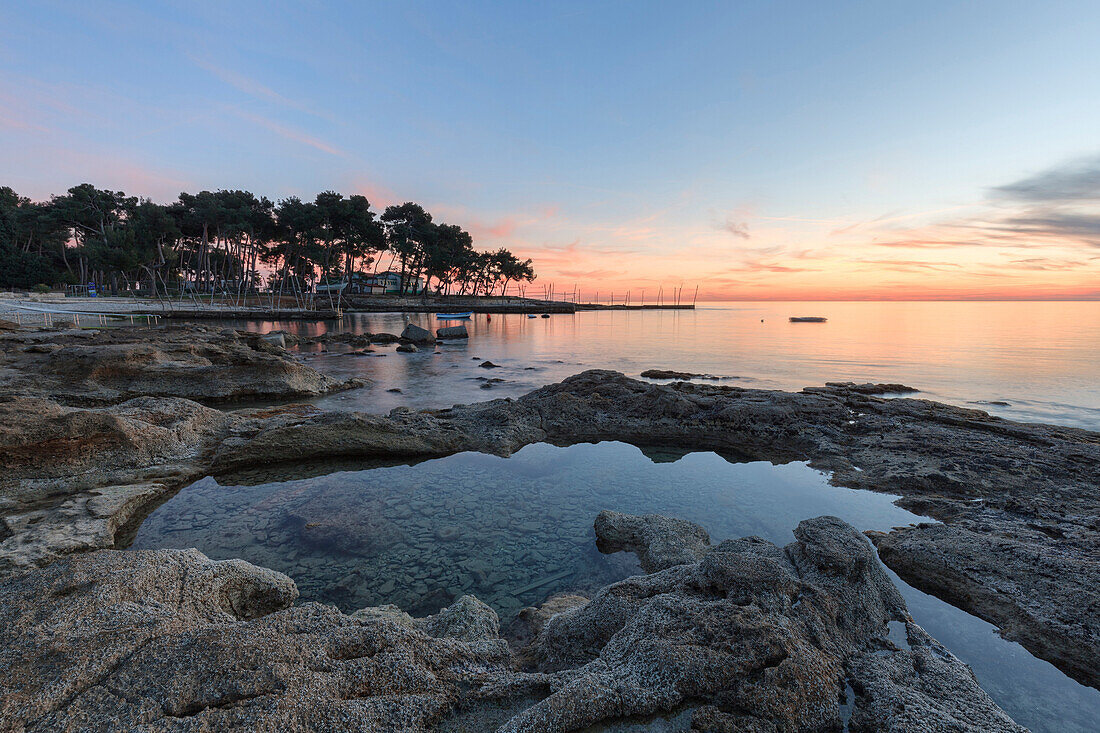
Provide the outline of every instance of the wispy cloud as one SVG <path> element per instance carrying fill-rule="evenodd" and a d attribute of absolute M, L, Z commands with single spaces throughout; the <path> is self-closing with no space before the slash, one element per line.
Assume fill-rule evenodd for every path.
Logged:
<path fill-rule="evenodd" d="M 730 233 L 735 237 L 747 240 L 750 236 L 747 222 L 740 222 L 728 217 L 724 222 L 717 226 L 721 230 Z"/>
<path fill-rule="evenodd" d="M 217 65 L 207 60 L 191 55 L 187 55 L 192 63 L 211 74 L 228 85 L 253 98 L 268 101 L 280 106 L 309 114 L 319 118 L 334 121 L 333 117 L 312 104 L 286 96 L 257 80 L 235 71 Z"/>
<path fill-rule="evenodd" d="M 292 127 L 257 114 L 234 108 L 234 113 L 240 117 L 263 127 L 287 139 L 316 149 L 334 156 L 345 158 L 349 157 L 346 152 L 314 136 Z"/>

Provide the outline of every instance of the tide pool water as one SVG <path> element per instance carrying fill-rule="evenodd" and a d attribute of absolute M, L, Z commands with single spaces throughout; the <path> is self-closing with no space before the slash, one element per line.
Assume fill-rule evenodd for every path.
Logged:
<path fill-rule="evenodd" d="M 194 483 L 153 512 L 138 530 L 132 548 L 196 547 L 213 558 L 240 558 L 287 573 L 296 581 L 304 599 L 332 603 L 347 611 L 390 602 L 417 616 L 435 612 L 460 594 L 471 593 L 496 608 L 505 626 L 518 609 L 565 590 L 586 593 L 641 570 L 631 554 L 601 555 L 596 549 L 592 521 L 601 509 L 682 517 L 704 525 L 713 541 L 756 534 L 783 546 L 800 520 L 825 514 L 837 515 L 860 529 L 884 529 L 927 520 L 893 505 L 894 496 L 831 486 L 826 475 L 803 464 L 733 463 L 716 454 L 642 449 L 619 442 L 563 446 L 529 445 L 508 458 L 468 452 L 412 465 L 324 464 L 250 471 Z M 989 693 L 1021 723 L 1035 730 L 1086 731 L 1100 716 L 1100 692 L 1079 685 L 1016 645 L 1000 639 L 990 625 L 896 580 L 915 619 L 973 667 Z"/>
<path fill-rule="evenodd" d="M 829 381 L 900 382 L 921 390 L 921 397 L 984 410 L 1007 418 L 1100 429 L 1100 302 L 874 302 L 758 303 L 700 304 L 696 311 L 585 311 L 529 320 L 524 314 L 476 315 L 466 322 L 471 338 L 410 354 L 396 353 L 393 346 L 375 346 L 375 352 L 361 357 L 319 352 L 308 357 L 312 366 L 334 375 L 367 377 L 374 383 L 368 388 L 327 396 L 317 401 L 326 408 L 384 412 L 401 405 L 434 408 L 504 396 L 516 396 L 589 368 L 609 368 L 634 376 L 652 367 L 723 376 L 721 384 L 792 390 Z M 437 320 L 432 314 L 347 314 L 342 320 L 317 323 L 239 321 L 235 326 L 261 331 L 283 329 L 314 335 L 328 331 L 399 333 L 407 321 L 432 329 L 458 322 Z M 827 323 L 789 323 L 789 316 L 827 316 Z M 491 359 L 500 369 L 480 369 L 478 363 Z M 484 389 L 487 378 L 501 379 Z"/>

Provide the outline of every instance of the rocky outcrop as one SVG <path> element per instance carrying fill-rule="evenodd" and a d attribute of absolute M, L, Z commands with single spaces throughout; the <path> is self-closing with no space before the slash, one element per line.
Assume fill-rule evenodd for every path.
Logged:
<path fill-rule="evenodd" d="M 505 455 L 535 441 L 566 443 L 613 440 L 690 450 L 711 450 L 748 459 L 803 460 L 832 473 L 834 483 L 900 495 L 905 508 L 943 520 L 959 537 L 991 537 L 996 541 L 936 541 L 936 552 L 884 553 L 883 558 L 911 582 L 1001 626 L 1004 633 L 1084 682 L 1097 653 L 1094 630 L 1099 627 L 1094 596 L 1078 590 L 1093 584 L 1100 498 L 1100 435 L 1083 430 L 1010 422 L 979 411 L 914 399 L 881 399 L 861 386 L 835 385 L 792 393 L 680 382 L 661 386 L 610 372 L 592 370 L 520 397 L 433 411 L 394 410 L 387 416 L 282 409 L 231 414 L 208 412 L 194 403 L 134 400 L 114 407 L 79 410 L 52 402 L 10 398 L 0 406 L 12 419 L 0 422 L 0 463 L 9 469 L 0 482 L 11 487 L 0 500 L 0 571 L 11 547 L 36 564 L 61 553 L 103 546 L 129 521 L 197 472 L 225 471 L 268 463 L 340 457 L 430 457 L 471 450 Z M 34 530 L 27 513 L 41 511 L 34 521 L 50 527 L 49 511 L 92 522 L 56 521 L 82 527 L 78 538 Z M 898 541 L 914 541 L 928 529 L 899 531 Z M 49 360 L 57 352 L 13 355 L 7 358 Z M 108 502 L 90 491 L 123 486 Z M 965 583 L 943 568 L 971 568 Z M 1049 580 L 1027 579 L 1031 567 L 1043 568 Z M 103 516 L 104 507 L 118 507 L 117 516 Z M 1003 562 L 1006 553 L 1027 560 Z M 149 483 L 163 488 L 145 494 Z"/>
<path fill-rule="evenodd" d="M 136 327 L 102 330 L 90 336 L 85 332 L 33 332 L 10 334 L 0 341 L 0 346 L 7 369 L 0 373 L 0 395 L 39 396 L 67 405 L 96 406 L 116 404 L 139 396 L 180 397 L 210 403 L 250 400 L 285 400 L 362 386 L 362 380 L 337 381 L 299 362 L 284 346 L 285 336 L 213 331 L 202 327 Z"/>
<path fill-rule="evenodd" d="M 756 537 L 722 542 L 699 560 L 605 587 L 588 603 L 566 602 L 546 619 L 524 653 L 516 656 L 498 634 L 496 613 L 467 595 L 435 616 L 415 620 L 394 607 L 369 608 L 348 616 L 318 603 L 291 606 L 298 592 L 288 577 L 238 561 L 213 562 L 194 550 L 102 551 L 64 558 L 47 567 L 11 575 L 0 587 L 0 718 L 10 729 L 71 730 L 350 730 L 365 731 L 492 730 L 538 733 L 573 730 L 630 716 L 688 710 L 698 730 L 840 729 L 846 681 L 852 691 L 852 723 L 856 730 L 1021 730 L 985 696 L 965 667 L 910 622 L 908 650 L 891 645 L 888 622 L 906 617 L 904 606 L 863 537 L 838 519 L 822 518 L 800 524 L 797 541 L 783 550 Z"/>
<path fill-rule="evenodd" d="M 128 529 L 183 484 L 206 473 L 211 451 L 236 430 L 255 430 L 254 424 L 274 425 L 288 419 L 297 420 L 318 410 L 303 404 L 226 413 L 183 399 L 142 397 L 109 407 L 82 409 L 64 406 L 48 400 L 23 397 L 0 402 L 0 573 L 14 568 L 45 564 L 60 555 L 112 547 Z"/>
<path fill-rule="evenodd" d="M 594 525 L 598 549 L 606 554 L 621 551 L 632 552 L 636 554 L 644 571 L 648 573 L 656 572 L 678 565 L 696 562 L 710 549 L 710 539 L 706 531 L 698 525 L 685 520 L 653 514 L 641 516 L 629 515 L 606 510 L 597 515 Z"/>
<path fill-rule="evenodd" d="M 922 524 L 915 527 L 899 528 L 888 534 L 871 533 L 881 557 L 909 584 L 951 602 L 999 626 L 1004 637 L 1018 641 L 1035 654 L 1051 662 L 1082 683 L 1100 688 L 1100 561 L 1095 554 L 1091 557 L 1063 551 L 1062 540 L 1034 529 L 1011 536 L 996 536 L 959 526 Z"/>
<path fill-rule="evenodd" d="M 501 400 L 422 413 L 396 412 L 384 418 L 364 415 L 320 416 L 240 435 L 222 444 L 213 465 L 229 469 L 269 459 L 299 460 L 329 456 L 442 455 L 468 449 L 505 455 L 531 442 L 575 443 L 608 440 L 709 451 L 756 460 L 808 460 L 816 467 L 833 471 L 834 484 L 899 494 L 901 506 L 982 535 L 1021 536 L 1041 564 L 1057 565 L 1062 557 L 1074 558 L 1073 568 L 1095 561 L 1096 516 L 1100 515 L 1100 435 L 1085 430 L 1010 422 L 975 410 L 908 398 L 884 399 L 839 385 L 793 393 L 687 383 L 660 385 L 630 379 L 616 372 L 588 371 L 514 400 Z M 1047 596 L 1051 617 L 1084 629 L 1096 627 L 1095 613 L 1068 593 Z M 1037 634 L 1016 637 L 1031 651 L 1073 673 L 1062 657 L 1047 652 L 1051 645 L 1037 641 L 1042 634 L 1062 635 L 1061 623 L 1044 628 L 1042 620 Z M 958 603 L 963 609 L 997 620 L 965 594 L 953 596 L 926 583 L 928 589 Z M 1024 610 L 1032 601 L 1021 591 L 1020 597 L 1002 596 L 1002 602 Z M 1096 657 L 1093 647 L 1078 647 L 1082 663 Z M 1058 538 L 1057 547 L 1041 536 Z M 950 562 L 965 562 L 962 554 Z"/>
<path fill-rule="evenodd" d="M 881 731 L 1000 731 L 1022 733 L 1027 730 L 1018 725 L 983 693 L 971 670 L 915 623 L 904 624 L 904 638 L 897 647 L 892 641 L 863 650 L 851 661 L 846 682 L 853 696 L 848 730 L 857 733 L 877 733 Z"/>

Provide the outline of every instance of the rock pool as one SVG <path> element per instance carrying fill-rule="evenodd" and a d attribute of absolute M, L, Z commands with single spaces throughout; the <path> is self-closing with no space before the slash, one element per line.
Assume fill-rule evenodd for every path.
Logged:
<path fill-rule="evenodd" d="M 460 594 L 471 593 L 496 608 L 505 627 L 517 610 L 561 591 L 589 592 L 641 570 L 631 554 L 603 555 L 596 550 L 592 521 L 602 508 L 635 514 L 658 513 L 688 519 L 705 526 L 713 541 L 754 534 L 781 545 L 793 540 L 792 531 L 800 520 L 825 514 L 837 515 L 859 529 L 884 529 L 927 520 L 892 504 L 894 496 L 831 486 L 827 475 L 801 463 L 733 462 L 711 452 L 688 453 L 605 442 L 559 447 L 542 443 L 525 447 L 509 458 L 469 452 L 413 464 L 329 463 L 252 470 L 194 482 L 153 512 L 138 529 L 132 548 L 196 547 L 214 559 L 238 557 L 286 573 L 298 583 L 302 599 L 332 603 L 347 611 L 390 602 L 417 616 L 436 612 Z M 974 668 L 986 690 L 1019 722 L 1037 730 L 1088 730 L 1089 720 L 1100 712 L 1100 693 L 1077 684 L 1015 644 L 999 639 L 988 624 L 905 585 L 895 577 L 916 620 Z"/>

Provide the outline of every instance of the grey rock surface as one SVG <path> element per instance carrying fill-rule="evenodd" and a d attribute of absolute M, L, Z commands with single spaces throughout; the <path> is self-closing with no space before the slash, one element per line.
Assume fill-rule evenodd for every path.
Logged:
<path fill-rule="evenodd" d="M 855 694 L 848 729 L 856 733 L 876 733 L 880 731 L 906 731 L 934 733 L 938 731 L 979 731 L 991 733 L 1023 733 L 1027 730 L 1016 723 L 985 696 L 971 670 L 916 624 L 910 622 L 905 625 L 906 640 L 901 649 L 891 643 L 873 645 L 856 655 L 850 663 L 847 681 Z"/>
<path fill-rule="evenodd" d="M 51 364 L 57 352 L 27 355 L 20 349 L 39 337 L 61 350 L 118 346 L 116 334 L 101 343 L 85 333 L 0 333 L 0 345 L 9 368 L 0 374 L 0 446 L 0 567 L 39 564 L 66 552 L 108 546 L 120 528 L 194 476 L 264 464 L 342 457 L 430 457 L 471 450 L 506 455 L 531 442 L 569 443 L 608 440 L 723 453 L 751 460 L 808 460 L 842 486 L 900 494 L 902 507 L 944 521 L 961 541 L 935 542 L 935 552 L 885 553 L 883 558 L 911 582 L 1001 626 L 1005 634 L 1084 682 L 1096 658 L 1096 538 L 1100 523 L 1100 435 L 1084 430 L 1011 422 L 980 411 L 915 399 L 881 399 L 860 385 L 833 385 L 794 393 L 686 383 L 657 385 L 606 371 L 589 371 L 522 396 L 433 411 L 396 410 L 389 415 L 326 413 L 292 406 L 221 414 L 187 401 L 140 398 L 113 406 L 88 409 L 62 403 L 86 387 L 103 398 L 109 382 L 113 400 L 127 390 L 194 381 L 194 349 L 229 353 L 244 348 L 264 363 L 283 364 L 290 357 L 252 348 L 247 335 L 236 339 L 191 329 L 201 343 L 184 345 L 174 332 L 147 329 L 149 342 L 122 345 L 167 354 L 183 349 L 186 368 L 158 368 L 160 377 L 117 381 L 110 368 L 99 374 L 77 366 L 61 375 Z M 38 368 L 52 397 L 26 397 L 20 391 Z M 971 567 L 965 578 L 941 569 Z M 32 519 L 50 530 L 35 534 Z M 1008 553 L 1028 561 L 1001 562 Z M 927 530 L 903 533 L 907 541 Z M 1044 569 L 1029 580 L 1032 566 Z"/>
<path fill-rule="evenodd" d="M 200 326 L 109 328 L 90 336 L 83 332 L 20 332 L 0 338 L 0 352 L 7 368 L 0 371 L 0 396 L 41 397 L 72 406 L 99 406 L 117 404 L 140 396 L 179 397 L 211 403 L 251 400 L 284 400 L 362 386 L 362 380 L 336 380 L 302 364 L 284 348 L 284 336 L 215 332 Z"/>
<path fill-rule="evenodd" d="M 450 326 L 437 329 L 436 334 L 437 338 L 442 339 L 465 339 L 470 337 L 466 325 L 458 325 L 456 326 Z"/>
<path fill-rule="evenodd" d="M 193 550 L 101 551 L 64 557 L 46 567 L 10 574 L 0 586 L 0 720 L 14 730 L 134 730 L 424 731 L 435 730 L 569 731 L 638 714 L 666 713 L 694 706 L 696 729 L 765 730 L 839 729 L 844 681 L 855 689 L 853 720 L 874 730 L 910 730 L 911 721 L 966 722 L 959 730 L 1019 730 L 984 694 L 966 669 L 910 623 L 914 650 L 891 649 L 887 623 L 905 618 L 905 609 L 864 537 L 842 521 L 825 517 L 801 523 L 796 542 L 784 549 L 755 537 L 723 542 L 696 561 L 607 586 L 589 602 L 576 598 L 547 603 L 534 639 L 517 655 L 498 634 L 496 613 L 469 595 L 434 616 L 416 620 L 394 607 L 371 607 L 350 615 L 314 603 L 292 606 L 298 591 L 287 576 L 237 560 L 216 562 Z"/>
<path fill-rule="evenodd" d="M 425 344 L 434 344 L 437 338 L 428 330 L 409 322 L 405 327 L 399 337 L 401 339 L 416 344 L 424 345 Z"/>
<path fill-rule="evenodd" d="M 1062 551 L 1060 540 L 1035 529 L 1009 537 L 979 533 L 961 526 L 924 524 L 913 527 L 899 528 L 888 534 L 870 534 L 883 560 L 907 582 L 921 590 L 937 595 L 999 626 L 1006 637 L 1018 641 L 1041 657 L 1050 660 L 1081 683 L 1100 688 L 1100 556 L 1084 557 Z"/>
<path fill-rule="evenodd" d="M 631 515 L 606 510 L 600 512 L 594 523 L 598 549 L 605 553 L 624 551 L 636 553 L 644 572 L 652 573 L 677 565 L 697 562 L 710 548 L 710 539 L 706 531 L 697 524 L 681 519 L 654 514 L 641 516 Z"/>

